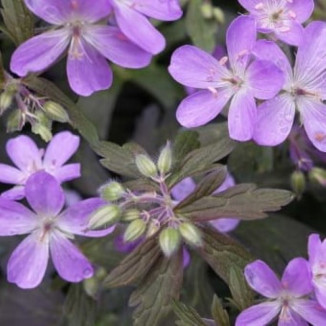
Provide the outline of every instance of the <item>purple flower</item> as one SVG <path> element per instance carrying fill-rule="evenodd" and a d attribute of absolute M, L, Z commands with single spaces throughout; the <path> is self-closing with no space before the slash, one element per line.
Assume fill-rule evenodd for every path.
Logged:
<path fill-rule="evenodd" d="M 113 231 L 114 227 L 99 231 L 87 231 L 88 219 L 91 213 L 105 203 L 100 199 L 95 198 L 82 201 L 69 207 L 65 212 L 60 213 L 64 205 L 64 193 L 56 179 L 47 173 L 42 171 L 36 173 L 27 180 L 26 187 L 26 199 L 33 211 L 19 203 L 6 199 L 0 198 L 0 236 L 7 236 L 29 234 L 15 249 L 8 262 L 8 281 L 16 284 L 22 288 L 33 288 L 39 285 L 44 276 L 50 253 L 55 268 L 61 277 L 70 282 L 78 282 L 93 275 L 93 267 L 87 259 L 69 240 L 74 238 L 74 234 L 92 237 L 98 237 L 106 235 Z"/>
<path fill-rule="evenodd" d="M 312 292 L 311 277 L 307 261 L 302 258 L 296 258 L 288 263 L 280 282 L 272 270 L 262 261 L 258 260 L 246 266 L 245 271 L 245 276 L 248 283 L 255 291 L 267 298 L 266 301 L 253 306 L 243 311 L 238 317 L 235 326 L 264 326 L 268 324 L 279 314 L 278 326 L 307 326 L 307 321 L 315 326 L 324 326 L 326 321 L 326 311 L 314 300 L 309 298 L 309 294 Z"/>
<path fill-rule="evenodd" d="M 270 61 L 262 60 L 252 60 L 251 52 L 256 42 L 256 27 L 255 20 L 247 16 L 241 16 L 232 22 L 227 32 L 226 42 L 229 58 L 230 69 L 225 65 L 228 59 L 225 57 L 218 61 L 211 55 L 193 46 L 184 46 L 176 50 L 172 56 L 169 72 L 177 81 L 186 86 L 203 89 L 189 96 L 180 103 L 177 112 L 177 119 L 184 126 L 189 128 L 203 125 L 212 120 L 221 112 L 228 102 L 232 98 L 228 115 L 228 125 L 231 138 L 242 141 L 250 140 L 252 138 L 257 111 L 255 99 L 271 99 L 278 93 L 284 82 L 283 72 Z"/>
<path fill-rule="evenodd" d="M 151 59 L 151 55 L 131 42 L 122 34 L 118 28 L 96 23 L 109 15 L 111 11 L 111 6 L 109 0 L 25 0 L 27 7 L 36 15 L 55 26 L 54 29 L 34 37 L 20 45 L 14 53 L 11 59 L 11 70 L 20 76 L 25 76 L 30 72 L 39 72 L 47 68 L 59 58 L 68 47 L 67 73 L 70 86 L 78 94 L 87 96 L 96 91 L 106 89 L 112 85 L 112 71 L 105 58 L 120 66 L 128 68 L 139 68 L 147 66 Z"/>
<path fill-rule="evenodd" d="M 130 40 L 149 53 L 156 54 L 162 51 L 165 46 L 165 40 L 163 36 L 149 21 L 146 17 L 151 17 L 158 20 L 171 21 L 179 19 L 182 15 L 182 11 L 177 0 L 108 0 L 111 2 L 115 15 L 116 22 L 121 30 Z"/>
<path fill-rule="evenodd" d="M 312 234 L 309 238 L 308 247 L 309 259 L 309 263 L 311 268 L 312 278 L 312 283 L 315 290 L 315 294 L 318 301 L 326 310 L 326 239 L 322 243 L 318 234 Z"/>
<path fill-rule="evenodd" d="M 2 193 L 2 197 L 15 200 L 22 199 L 25 195 L 25 185 L 29 177 L 37 171 L 43 170 L 54 176 L 60 183 L 80 177 L 80 163 L 65 164 L 76 151 L 79 145 L 79 137 L 72 134 L 66 131 L 56 134 L 48 145 L 45 151 L 38 148 L 32 139 L 23 135 L 12 139 L 7 142 L 6 149 L 7 153 L 12 161 L 17 167 L 13 167 L 5 164 L 0 164 L 0 182 L 17 185 L 6 192 Z"/>
<path fill-rule="evenodd" d="M 265 33 L 273 33 L 279 39 L 288 44 L 298 46 L 304 41 L 302 23 L 309 19 L 314 9 L 314 0 L 239 0 L 240 4 L 249 11 L 251 16 L 254 17 L 257 22 L 258 31 Z"/>
<path fill-rule="evenodd" d="M 308 41 L 299 46 L 293 72 L 286 56 L 275 43 L 263 40 L 258 41 L 254 50 L 255 55 L 260 59 L 273 59 L 276 64 L 285 71 L 285 83 L 283 88 L 283 92 L 274 98 L 265 102 L 259 106 L 257 120 L 253 138 L 260 145 L 274 146 L 283 142 L 289 134 L 294 120 L 296 110 L 300 112 L 301 119 L 308 137 L 314 146 L 321 151 L 326 152 L 326 107 L 323 102 L 326 98 L 326 49 L 326 24 L 321 22 L 312 22 L 306 27 L 304 37 Z"/>
<path fill-rule="evenodd" d="M 176 185 L 173 188 L 171 192 L 175 200 L 179 202 L 183 200 L 195 190 L 196 185 L 192 178 L 189 177 L 184 179 Z M 235 229 L 238 225 L 240 221 L 236 218 L 218 218 L 209 222 L 220 232 L 224 233 L 229 232 Z M 215 194 L 223 191 L 235 185 L 235 182 L 232 176 L 228 173 L 227 177 L 221 186 L 214 192 Z"/>

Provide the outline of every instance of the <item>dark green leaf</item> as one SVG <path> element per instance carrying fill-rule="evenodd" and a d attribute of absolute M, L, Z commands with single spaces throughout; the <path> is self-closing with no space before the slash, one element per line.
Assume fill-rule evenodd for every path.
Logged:
<path fill-rule="evenodd" d="M 211 309 L 212 313 L 212 317 L 213 317 L 215 322 L 217 326 L 231 326 L 229 316 L 226 310 L 224 308 L 221 299 L 218 298 L 218 296 L 214 295 L 213 301 Z"/>
<path fill-rule="evenodd" d="M 140 285 L 131 296 L 129 302 L 132 307 L 136 307 L 133 315 L 134 321 L 134 326 L 158 326 L 171 311 L 171 304 L 173 299 L 178 299 L 182 285 L 183 273 L 183 267 L 182 250 L 180 250 L 178 254 L 169 259 L 162 256 L 151 269 L 151 270 L 142 281 Z"/>
<path fill-rule="evenodd" d="M 83 288 L 83 284 L 72 284 L 69 289 L 65 304 L 64 311 L 65 315 L 66 315 L 69 322 L 68 326 L 94 326 L 96 314 L 96 302 L 86 294 Z"/>
<path fill-rule="evenodd" d="M 33 36 L 34 22 L 33 15 L 26 7 L 23 0 L 3 0 L 1 1 L 3 8 L 1 11 L 4 23 L 5 23 L 7 33 L 5 34 L 9 35 L 15 44 L 18 45 L 25 41 Z"/>
<path fill-rule="evenodd" d="M 115 268 L 110 273 L 104 281 L 104 287 L 116 287 L 133 284 L 148 273 L 157 261 L 161 255 L 161 251 L 156 238 L 150 238 L 140 245 L 121 261 L 119 265 Z"/>
<path fill-rule="evenodd" d="M 173 301 L 172 307 L 174 312 L 180 320 L 179 325 L 186 326 L 206 326 L 206 325 L 202 320 L 200 316 L 196 311 L 196 310 L 191 307 L 189 307 L 182 303 L 177 301 Z"/>
<path fill-rule="evenodd" d="M 290 192 L 285 190 L 271 189 L 257 189 L 256 185 L 245 184 L 241 184 L 230 188 L 220 193 L 202 198 L 188 206 L 177 211 L 177 213 L 184 215 L 197 221 L 206 221 L 222 217 L 237 217 L 241 219 L 254 219 L 263 218 L 267 216 L 266 212 L 271 212 L 276 211 L 293 200 L 293 194 Z"/>
<path fill-rule="evenodd" d="M 176 206 L 175 209 L 180 209 L 183 207 L 187 206 L 205 196 L 207 196 L 211 194 L 222 184 L 226 177 L 227 173 L 227 169 L 223 166 L 220 166 L 222 167 L 216 169 L 216 171 L 211 172 L 200 181 L 193 192 Z"/>
<path fill-rule="evenodd" d="M 195 45 L 209 52 L 212 52 L 215 46 L 216 42 L 215 37 L 217 32 L 218 26 L 217 21 L 213 19 L 206 19 L 202 14 L 201 8 L 204 2 L 205 1 L 199 0 L 190 0 L 186 17 L 186 28 L 189 35 Z"/>

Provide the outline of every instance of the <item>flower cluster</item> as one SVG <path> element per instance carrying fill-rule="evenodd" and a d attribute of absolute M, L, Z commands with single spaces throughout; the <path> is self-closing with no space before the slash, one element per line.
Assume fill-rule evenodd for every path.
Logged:
<path fill-rule="evenodd" d="M 321 22 L 312 22 L 305 29 L 301 24 L 309 18 L 314 8 L 313 0 L 291 1 L 284 0 L 274 1 L 251 1 L 241 0 L 240 3 L 251 13 L 235 19 L 230 25 L 226 36 L 227 56 L 217 60 L 213 56 L 194 46 L 183 46 L 176 50 L 172 56 L 169 71 L 173 78 L 185 86 L 200 89 L 183 100 L 177 109 L 177 119 L 184 126 L 189 128 L 201 126 L 212 120 L 230 103 L 228 111 L 228 122 L 230 138 L 240 141 L 252 140 L 261 145 L 274 146 L 283 142 L 289 134 L 297 111 L 311 142 L 319 150 L 326 151 L 325 131 L 326 125 L 325 106 L 323 102 L 325 98 L 324 82 L 326 70 L 325 44 L 326 24 Z M 274 41 L 277 39 L 291 45 L 297 46 L 296 60 L 292 67 L 286 55 Z M 267 34 L 269 40 L 256 39 L 258 32 Z"/>
<path fill-rule="evenodd" d="M 17 168 L 2 164 L 0 166 L 1 181 L 7 183 L 16 185 L 12 189 L 2 194 L 0 198 L 0 236 L 8 236 L 29 234 L 14 251 L 8 262 L 8 281 L 16 284 L 22 288 L 33 288 L 39 285 L 44 276 L 50 253 L 55 268 L 60 276 L 70 282 L 78 282 L 93 275 L 93 268 L 91 264 L 78 248 L 74 246 L 69 239 L 73 239 L 75 234 L 90 237 L 100 237 L 110 233 L 114 230 L 114 226 L 97 232 L 88 230 L 89 218 L 92 212 L 105 204 L 103 200 L 95 198 L 80 201 L 63 210 L 65 202 L 65 195 L 60 183 L 80 177 L 80 163 L 65 164 L 79 146 L 79 137 L 73 135 L 69 132 L 61 132 L 55 136 L 45 151 L 37 148 L 36 144 L 28 137 L 22 136 L 9 140 L 7 144 L 7 152 Z M 26 198 L 31 210 L 15 200 Z"/>
<path fill-rule="evenodd" d="M 252 289 L 264 296 L 267 300 L 243 311 L 238 317 L 236 321 L 236 326 L 245 326 L 249 325 L 264 326 L 268 324 L 278 315 L 279 320 L 278 325 L 307 325 L 307 322 L 316 326 L 321 326 L 325 324 L 326 316 L 326 239 L 322 243 L 318 234 L 312 234 L 309 238 L 308 249 L 309 257 L 309 261 L 302 258 L 295 258 L 289 262 L 280 281 L 265 262 L 258 260 L 246 266 L 245 271 L 245 278 Z"/>
<path fill-rule="evenodd" d="M 107 64 L 106 59 L 125 68 L 141 68 L 147 66 L 150 62 L 152 55 L 162 51 L 165 45 L 165 41 L 163 37 L 150 23 L 144 15 L 162 20 L 175 20 L 181 17 L 182 12 L 176 0 L 157 1 L 131 0 L 99 0 L 95 1 L 89 0 L 25 0 L 25 4 L 33 13 L 53 26 L 50 30 L 28 40 L 18 47 L 11 58 L 11 71 L 20 76 L 25 76 L 31 72 L 41 72 L 58 60 L 68 48 L 67 71 L 68 80 L 71 88 L 80 95 L 87 96 L 96 91 L 106 89 L 111 86 L 113 77 L 111 68 Z"/>

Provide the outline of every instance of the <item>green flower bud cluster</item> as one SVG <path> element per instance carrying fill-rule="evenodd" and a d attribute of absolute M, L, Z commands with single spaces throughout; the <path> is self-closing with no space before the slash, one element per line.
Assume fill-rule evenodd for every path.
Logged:
<path fill-rule="evenodd" d="M 89 228 L 92 229 L 96 229 L 105 226 L 107 227 L 112 225 L 116 223 L 120 220 L 121 214 L 121 208 L 117 205 L 113 205 L 109 204 L 111 205 L 106 205 L 101 207 L 92 214 L 89 221 Z"/>
<path fill-rule="evenodd" d="M 45 114 L 49 119 L 55 121 L 63 123 L 65 123 L 69 122 L 69 117 L 65 109 L 59 104 L 53 101 L 46 101 L 43 105 L 42 107 Z"/>

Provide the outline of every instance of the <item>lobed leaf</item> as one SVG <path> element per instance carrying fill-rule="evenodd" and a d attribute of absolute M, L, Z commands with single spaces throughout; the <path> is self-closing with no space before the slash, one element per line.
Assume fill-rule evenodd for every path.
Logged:
<path fill-rule="evenodd" d="M 172 305 L 174 313 L 175 313 L 180 320 L 177 325 L 184 326 L 206 326 L 206 325 L 203 321 L 200 316 L 196 311 L 196 310 L 191 307 L 189 307 L 182 303 L 177 301 L 173 301 Z"/>

